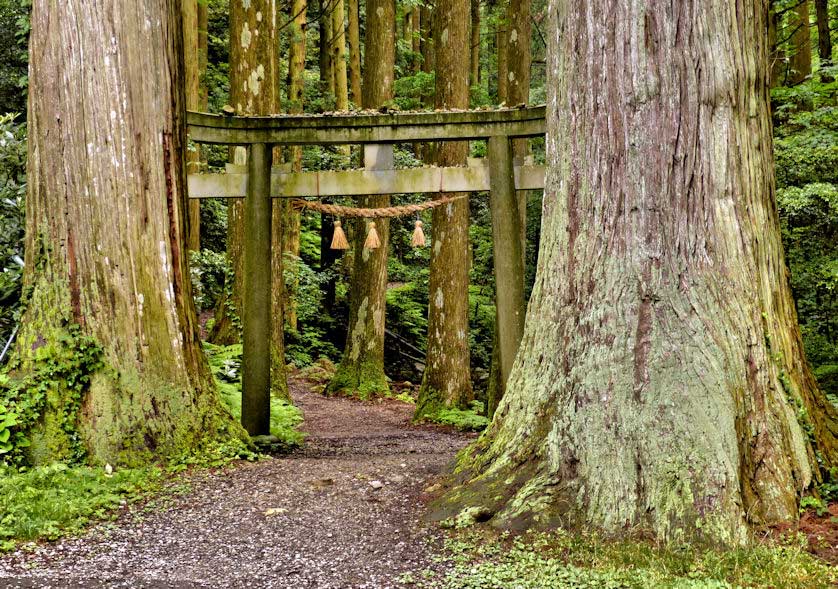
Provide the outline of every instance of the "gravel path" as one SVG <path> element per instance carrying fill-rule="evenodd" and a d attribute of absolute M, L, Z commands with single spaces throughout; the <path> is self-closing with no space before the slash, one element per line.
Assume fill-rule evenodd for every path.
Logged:
<path fill-rule="evenodd" d="M 412 407 L 395 401 L 364 404 L 312 394 L 300 383 L 292 386 L 292 394 L 305 415 L 305 429 L 309 434 L 305 448 L 287 457 L 242 464 L 214 473 L 202 472 L 190 477 L 192 491 L 147 515 L 140 508 L 120 518 L 115 525 L 97 527 L 84 537 L 38 547 L 34 552 L 17 552 L 0 557 L 0 587 L 79 588 L 105 587 L 176 588 L 199 587 L 228 588 L 375 588 L 398 587 L 398 574 L 430 567 L 436 533 L 420 524 L 421 494 L 470 437 L 430 427 L 410 426 Z"/>

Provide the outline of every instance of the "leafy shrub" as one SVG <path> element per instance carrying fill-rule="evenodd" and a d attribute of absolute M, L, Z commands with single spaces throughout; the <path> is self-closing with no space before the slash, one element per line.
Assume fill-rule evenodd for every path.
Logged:
<path fill-rule="evenodd" d="M 25 224 L 24 217 L 24 207 L 26 188 L 26 162 L 27 152 L 25 124 L 19 123 L 14 115 L 0 115 L 0 352 L 12 333 L 20 306 L 23 264 L 23 245 Z"/>
<path fill-rule="evenodd" d="M 217 253 L 210 250 L 202 250 L 198 252 L 190 252 L 190 271 L 192 282 L 194 299 L 198 310 L 214 309 L 224 289 L 225 279 L 231 272 L 229 260 L 225 253 Z"/>

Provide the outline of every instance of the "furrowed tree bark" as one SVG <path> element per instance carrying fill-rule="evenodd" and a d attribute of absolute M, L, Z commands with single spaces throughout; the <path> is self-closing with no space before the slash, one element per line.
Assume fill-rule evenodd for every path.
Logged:
<path fill-rule="evenodd" d="M 12 364 L 12 379 L 31 377 L 47 388 L 41 416 L 29 432 L 29 458 L 34 464 L 87 457 L 92 463 L 136 464 L 197 449 L 209 442 L 245 435 L 220 404 L 207 363 L 201 350 L 186 258 L 185 101 L 181 2 L 162 1 L 138 3 L 98 0 L 83 3 L 37 0 L 33 4 L 30 52 L 29 145 L 25 283 L 29 296 Z M 90 385 L 75 393 L 67 379 L 39 375 L 46 362 L 78 361 L 70 342 L 81 335 L 92 338 L 101 349 L 104 366 L 85 366 Z"/>
<path fill-rule="evenodd" d="M 836 411 L 818 390 L 805 358 L 784 262 L 774 190 L 768 87 L 767 2 L 731 3 L 721 0 L 633 0 L 623 3 L 593 0 L 584 13 L 568 0 L 551 0 L 549 22 L 547 181 L 543 211 L 541 253 L 522 346 L 498 412 L 486 433 L 460 459 L 456 486 L 436 505 L 438 518 L 467 507 L 497 526 L 598 528 L 619 536 L 642 530 L 664 540 L 700 539 L 734 545 L 749 540 L 751 529 L 797 519 L 800 496 L 810 492 L 822 471 L 838 462 Z"/>
<path fill-rule="evenodd" d="M 360 105 L 362 101 L 361 78 L 361 61 L 360 28 L 359 0 L 349 0 L 348 9 L 349 62 L 350 98 L 351 102 L 356 105 Z"/>
<path fill-rule="evenodd" d="M 464 199 L 434 209 L 432 220 L 431 259 L 430 265 L 427 361 L 414 418 L 419 420 L 435 415 L 441 408 L 466 407 L 473 398 L 470 375 L 470 358 L 468 346 L 468 309 L 469 263 L 468 240 L 469 211 L 468 200 Z M 468 55 L 470 0 L 454 0 L 437 4 L 434 10 L 434 31 L 436 62 L 436 108 L 469 108 L 469 61 L 461 58 Z M 465 142 L 448 142 L 438 145 L 435 164 L 442 166 L 465 165 L 469 146 Z"/>
<path fill-rule="evenodd" d="M 232 0 L 230 7 L 230 101 L 237 114 L 242 116 L 275 114 L 278 110 L 278 82 L 276 8 L 275 0 Z M 241 336 L 237 318 L 241 315 L 244 280 L 243 247 L 245 237 L 244 202 L 238 198 L 228 203 L 228 254 L 233 271 L 233 283 L 228 296 L 223 297 L 216 315 L 216 322 L 209 339 L 220 343 L 238 343 Z M 272 286 L 275 322 L 272 327 L 271 366 L 271 390 L 281 396 L 287 396 L 287 384 L 284 358 L 283 313 L 284 292 L 281 248 L 282 222 L 281 205 L 275 202 L 272 243 Z M 234 164 L 246 165 L 245 149 L 237 146 L 234 150 Z"/>
<path fill-rule="evenodd" d="M 790 68 L 788 82 L 791 85 L 799 84 L 811 75 L 812 67 L 811 58 L 810 13 L 808 0 L 803 0 L 792 12 L 789 21 L 789 28 L 793 31 L 790 43 L 791 53 L 789 57 Z"/>
<path fill-rule="evenodd" d="M 353 267 L 350 282 L 350 311 L 345 348 L 339 365 L 327 390 L 331 393 L 353 396 L 363 399 L 390 393 L 384 370 L 385 311 L 387 283 L 387 262 L 389 250 L 389 219 L 379 219 L 374 221 L 380 240 L 380 247 L 376 249 L 363 248 L 366 237 L 366 221 L 357 223 L 354 238 Z M 395 69 L 395 37 L 396 19 L 394 0 L 368 0 L 367 6 L 365 61 L 364 66 L 363 107 L 369 109 L 378 108 L 392 99 Z M 384 161 L 378 164 L 392 164 L 392 149 L 384 146 L 366 146 L 365 160 L 375 159 L 376 154 Z M 370 208 L 386 207 L 390 205 L 390 197 L 386 195 L 359 197 L 359 206 Z"/>
<path fill-rule="evenodd" d="M 198 0 L 183 0 L 182 8 L 183 20 L 183 40 L 185 69 L 186 105 L 187 110 L 200 110 L 202 105 L 199 40 Z M 200 251 L 200 201 L 196 200 L 187 201 L 187 237 L 186 244 L 189 251 Z M 200 146 L 194 145 L 186 150 L 186 163 L 187 174 L 196 174 L 200 172 L 201 166 Z"/>
<path fill-rule="evenodd" d="M 820 69 L 832 66 L 832 45 L 828 7 L 828 0 L 814 0 L 816 12 L 816 18 L 818 34 L 818 52 L 820 60 Z M 827 82 L 831 81 L 833 77 L 821 74 L 822 81 Z"/>

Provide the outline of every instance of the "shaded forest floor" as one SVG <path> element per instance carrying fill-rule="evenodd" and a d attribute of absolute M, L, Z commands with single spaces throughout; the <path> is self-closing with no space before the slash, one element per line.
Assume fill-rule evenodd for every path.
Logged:
<path fill-rule="evenodd" d="M 161 503 L 130 509 L 114 523 L 99 525 L 83 537 L 40 546 L 32 552 L 20 551 L 0 557 L 0 587 L 248 587 L 261 588 L 398 587 L 399 574 L 434 568 L 434 552 L 442 549 L 438 532 L 421 524 L 423 492 L 471 437 L 448 429 L 410 425 L 413 406 L 396 401 L 363 404 L 343 399 L 326 398 L 311 392 L 305 382 L 293 381 L 291 391 L 295 402 L 305 413 L 306 446 L 288 456 L 235 465 L 219 471 L 185 475 L 188 490 Z"/>

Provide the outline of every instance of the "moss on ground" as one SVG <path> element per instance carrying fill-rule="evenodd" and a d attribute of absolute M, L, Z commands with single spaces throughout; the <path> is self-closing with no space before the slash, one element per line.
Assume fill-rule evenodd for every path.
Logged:
<path fill-rule="evenodd" d="M 418 573 L 405 573 L 399 580 L 417 587 L 439 589 L 504 589 L 512 587 L 519 589 L 601 589 L 731 589 L 741 587 L 755 588 L 816 589 L 833 587 L 838 580 L 838 571 L 807 553 L 797 537 L 791 537 L 781 544 L 764 544 L 733 550 L 721 550 L 688 546 L 661 548 L 644 541 L 610 542 L 595 534 L 570 534 L 561 530 L 550 533 L 529 532 L 518 536 L 484 530 L 451 532 L 438 566 Z"/>
<path fill-rule="evenodd" d="M 237 421 L 241 419 L 241 371 L 242 344 L 237 344 L 226 346 L 221 346 L 205 343 L 204 348 L 207 354 L 211 368 L 223 402 Z M 271 403 L 270 430 L 271 434 L 277 438 L 285 449 L 291 449 L 300 446 L 304 439 L 303 433 L 297 430 L 297 426 L 302 422 L 303 418 L 301 411 L 292 404 L 288 399 L 272 395 Z"/>
<path fill-rule="evenodd" d="M 489 420 L 484 414 L 483 403 L 479 401 L 472 401 L 468 409 L 450 408 L 440 404 L 428 404 L 417 410 L 414 421 L 418 423 L 428 422 L 451 426 L 461 431 L 481 431 L 488 426 Z"/>

